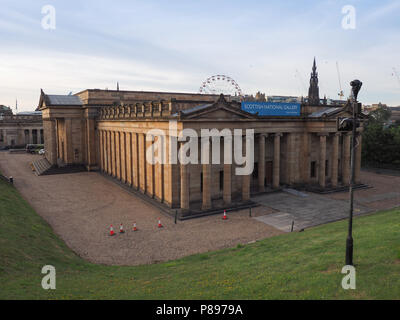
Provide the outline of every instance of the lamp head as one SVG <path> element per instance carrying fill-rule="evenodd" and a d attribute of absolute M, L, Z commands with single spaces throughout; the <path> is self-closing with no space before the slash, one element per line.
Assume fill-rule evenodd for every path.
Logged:
<path fill-rule="evenodd" d="M 357 101 L 357 97 L 362 85 L 362 82 L 358 80 L 354 80 L 350 82 L 350 84 L 352 88 L 353 98 L 354 96 L 355 101 Z"/>

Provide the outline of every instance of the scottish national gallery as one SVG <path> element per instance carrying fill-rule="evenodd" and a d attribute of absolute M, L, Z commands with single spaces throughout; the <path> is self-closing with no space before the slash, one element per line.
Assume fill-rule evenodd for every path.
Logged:
<path fill-rule="evenodd" d="M 285 186 L 312 188 L 316 190 L 336 189 L 348 185 L 350 177 L 350 134 L 337 132 L 337 117 L 350 116 L 352 111 L 350 104 L 328 106 L 314 99 L 314 105 L 310 98 L 300 105 L 299 115 L 264 115 L 246 111 L 239 102 L 233 101 L 231 96 L 197 94 L 129 91 L 89 89 L 73 95 L 63 96 L 46 94 L 42 91 L 39 106 L 43 116 L 45 157 L 52 166 L 69 166 L 84 165 L 88 171 L 99 171 L 129 188 L 143 194 L 170 209 L 180 209 L 184 212 L 193 213 L 245 205 L 250 202 L 253 195 L 264 192 L 270 192 Z M 166 162 L 149 162 L 146 154 L 160 137 L 153 136 L 156 128 L 166 133 L 166 150 L 171 150 L 171 141 L 177 141 L 178 146 L 186 142 L 177 139 L 185 128 L 201 136 L 201 129 L 231 130 L 240 129 L 243 134 L 243 155 L 246 151 L 246 145 L 251 142 L 254 146 L 253 170 L 248 174 L 237 174 L 237 170 L 242 164 L 226 162 L 225 144 L 221 142 L 219 146 L 221 159 L 206 163 L 200 159 L 205 154 L 198 143 L 198 162 L 187 163 L 170 161 L 171 153 L 166 151 Z M 361 138 L 359 134 L 355 163 L 355 180 L 359 183 L 361 156 Z M 253 140 L 245 139 L 246 129 L 254 129 Z M 214 151 L 212 141 L 209 145 L 209 157 Z M 171 131 L 171 122 L 175 125 Z"/>

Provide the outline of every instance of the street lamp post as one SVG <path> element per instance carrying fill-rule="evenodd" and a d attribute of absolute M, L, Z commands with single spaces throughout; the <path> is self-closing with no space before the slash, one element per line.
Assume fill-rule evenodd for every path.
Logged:
<path fill-rule="evenodd" d="M 346 241 L 346 265 L 353 265 L 353 240 L 352 233 L 353 211 L 354 192 L 353 187 L 354 187 L 355 169 L 355 153 L 356 137 L 356 133 L 358 109 L 357 97 L 362 85 L 362 82 L 358 80 L 353 80 L 350 84 L 352 87 L 352 107 L 353 111 L 352 120 L 352 132 L 351 155 L 351 174 L 349 191 L 350 197 L 350 209 L 349 216 L 348 233 Z"/>

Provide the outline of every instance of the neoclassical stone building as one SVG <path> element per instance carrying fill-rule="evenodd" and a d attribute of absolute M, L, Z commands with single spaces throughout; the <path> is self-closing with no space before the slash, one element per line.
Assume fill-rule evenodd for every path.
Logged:
<path fill-rule="evenodd" d="M 222 96 L 195 94 L 107 90 L 89 89 L 70 96 L 48 95 L 42 91 L 38 108 L 42 111 L 44 131 L 46 157 L 52 165 L 61 164 L 65 165 L 84 164 L 88 170 L 98 170 L 125 185 L 144 194 L 167 207 L 191 211 L 211 210 L 217 207 L 228 207 L 248 202 L 253 194 L 270 191 L 285 186 L 316 186 L 321 189 L 348 185 L 350 176 L 350 134 L 337 132 L 336 119 L 340 116 L 350 116 L 351 108 L 349 104 L 345 106 L 302 105 L 300 116 L 261 116 L 243 111 L 239 103 Z M 146 150 L 153 144 L 145 138 L 151 128 L 163 129 L 167 134 L 177 136 L 182 129 L 190 128 L 198 132 L 202 129 L 254 129 L 254 170 L 250 175 L 240 176 L 235 175 L 236 164 L 225 164 L 222 158 L 220 164 L 152 164 L 146 161 Z M 356 181 L 359 182 L 361 157 L 361 136 L 359 136 L 356 157 Z M 177 132 L 170 132 L 169 123 L 176 120 Z"/>
<path fill-rule="evenodd" d="M 41 112 L 21 112 L 15 115 L 8 107 L 0 106 L 0 148 L 8 147 L 10 148 L 19 147 L 23 147 L 27 144 L 43 144 L 44 140 L 42 122 Z"/>

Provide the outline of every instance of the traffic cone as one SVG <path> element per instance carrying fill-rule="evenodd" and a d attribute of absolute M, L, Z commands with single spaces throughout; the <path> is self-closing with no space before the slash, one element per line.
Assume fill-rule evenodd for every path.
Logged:
<path fill-rule="evenodd" d="M 124 228 L 123 230 L 123 225 L 121 222 L 119 232 L 121 233 L 125 233 Z"/>
<path fill-rule="evenodd" d="M 227 220 L 228 219 L 226 214 L 226 210 L 224 210 L 224 214 L 222 219 L 225 220 Z"/>
<path fill-rule="evenodd" d="M 114 229 L 113 231 L 113 227 L 114 226 L 110 225 L 110 230 L 109 234 L 110 236 L 114 236 L 115 234 Z"/>
<path fill-rule="evenodd" d="M 136 222 L 135 222 L 133 227 L 133 231 L 137 231 L 138 230 L 136 226 Z"/>
<path fill-rule="evenodd" d="M 158 220 L 158 228 L 162 228 L 164 226 L 162 226 L 160 218 Z"/>

